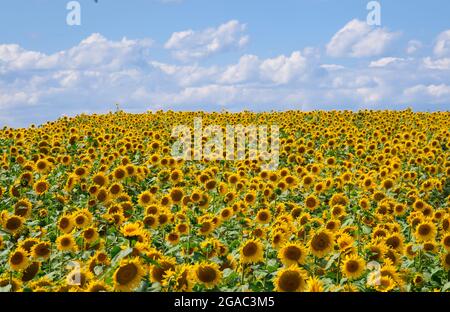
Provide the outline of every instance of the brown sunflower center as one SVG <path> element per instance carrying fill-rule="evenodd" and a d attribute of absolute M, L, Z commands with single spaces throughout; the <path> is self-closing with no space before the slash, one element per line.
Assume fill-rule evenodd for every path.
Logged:
<path fill-rule="evenodd" d="M 213 267 L 207 266 L 202 266 L 198 268 L 197 273 L 199 280 L 205 283 L 209 283 L 215 280 L 217 276 L 217 274 Z"/>
<path fill-rule="evenodd" d="M 448 247 L 450 246 L 450 236 L 446 236 L 443 241 L 443 244 Z"/>
<path fill-rule="evenodd" d="M 70 223 L 68 219 L 66 218 L 62 218 L 60 221 L 60 228 L 62 229 L 66 229 L 69 225 Z"/>
<path fill-rule="evenodd" d="M 61 245 L 64 247 L 70 246 L 71 244 L 71 240 L 69 238 L 65 237 L 66 238 L 61 239 Z"/>
<path fill-rule="evenodd" d="M 21 264 L 24 260 L 25 259 L 23 254 L 19 252 L 16 252 L 11 258 L 11 262 L 13 265 L 17 265 Z"/>
<path fill-rule="evenodd" d="M 390 237 L 386 240 L 386 244 L 394 249 L 395 249 L 399 247 L 401 242 L 399 238 L 395 236 L 391 236 L 393 237 Z"/>
<path fill-rule="evenodd" d="M 258 249 L 258 248 L 257 244 L 253 242 L 248 242 L 243 248 L 243 255 L 247 257 L 249 257 L 255 255 Z"/>
<path fill-rule="evenodd" d="M 295 261 L 299 260 L 302 255 L 302 253 L 300 249 L 298 247 L 294 246 L 290 246 L 288 247 L 287 247 L 284 253 L 285 257 L 290 260 L 295 260 Z"/>
<path fill-rule="evenodd" d="M 297 290 L 300 286 L 302 282 L 302 280 L 298 272 L 292 271 L 287 271 L 282 274 L 279 279 L 278 284 L 279 288 L 284 291 L 289 292 L 291 292 Z"/>
<path fill-rule="evenodd" d="M 138 273 L 138 269 L 135 264 L 131 263 L 125 265 L 120 267 L 117 273 L 116 278 L 117 282 L 122 285 L 125 285 L 129 283 L 136 277 Z"/>
<path fill-rule="evenodd" d="M 263 211 L 258 214 L 258 218 L 262 221 L 266 221 L 268 218 L 268 213 L 264 211 Z"/>
<path fill-rule="evenodd" d="M 346 263 L 346 270 L 351 273 L 357 272 L 359 268 L 359 264 L 358 262 L 354 260 L 351 260 Z"/>
<path fill-rule="evenodd" d="M 323 250 L 327 248 L 330 244 L 330 239 L 328 235 L 324 233 L 318 233 L 320 234 L 316 235 L 313 237 L 311 246 L 316 250 Z"/>
<path fill-rule="evenodd" d="M 6 228 L 7 229 L 11 231 L 17 230 L 21 225 L 21 220 L 18 218 L 13 217 L 9 219 L 8 219 L 5 226 Z"/>
<path fill-rule="evenodd" d="M 427 236 L 431 231 L 431 227 L 427 224 L 422 224 L 424 225 L 420 225 L 418 229 L 418 233 L 422 236 Z"/>
<path fill-rule="evenodd" d="M 45 244 L 46 245 L 41 245 L 37 246 L 36 250 L 36 254 L 41 257 L 46 256 L 50 253 L 50 247 Z"/>

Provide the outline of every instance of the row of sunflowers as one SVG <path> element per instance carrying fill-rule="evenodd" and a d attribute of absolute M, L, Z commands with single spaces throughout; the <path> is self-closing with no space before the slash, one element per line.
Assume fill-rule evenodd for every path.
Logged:
<path fill-rule="evenodd" d="M 0 132 L 0 291 L 64 292 L 127 291 L 331 291 L 448 291 L 450 287 L 450 112 L 367 111 L 346 111 L 209 113 L 161 111 L 133 114 L 122 112 L 64 117 L 44 125 L 18 129 L 4 127 Z M 181 160 L 170 156 L 174 139 L 170 133 L 175 125 L 191 125 L 200 116 L 205 124 L 279 125 L 279 167 L 275 170 L 263 170 L 259 159 L 227 160 Z"/>

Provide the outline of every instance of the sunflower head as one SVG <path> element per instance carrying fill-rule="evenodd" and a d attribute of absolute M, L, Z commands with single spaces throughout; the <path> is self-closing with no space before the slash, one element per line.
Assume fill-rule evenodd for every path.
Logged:
<path fill-rule="evenodd" d="M 260 240 L 256 239 L 251 239 L 246 241 L 241 245 L 240 252 L 240 261 L 245 264 L 248 263 L 256 263 L 262 261 L 263 261 L 264 251 L 263 245 Z"/>
<path fill-rule="evenodd" d="M 114 289 L 120 291 L 133 291 L 138 287 L 141 282 L 142 278 L 144 274 L 144 270 L 138 258 L 133 258 L 135 259 L 130 259 L 122 260 L 119 266 L 114 273 L 113 277 Z"/>
<path fill-rule="evenodd" d="M 294 266 L 290 266 L 292 267 L 284 268 L 280 269 L 277 273 L 274 280 L 275 291 L 284 292 L 298 292 L 305 291 L 307 287 L 307 275 L 304 270 L 300 269 L 301 268 Z"/>

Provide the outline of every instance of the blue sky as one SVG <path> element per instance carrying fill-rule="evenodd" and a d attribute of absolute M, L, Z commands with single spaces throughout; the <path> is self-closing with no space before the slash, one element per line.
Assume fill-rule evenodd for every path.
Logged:
<path fill-rule="evenodd" d="M 340 109 L 400 109 L 411 107 L 417 110 L 448 110 L 450 105 L 450 2 L 445 0 L 415 1 L 408 0 L 381 1 L 381 25 L 368 25 L 366 21 L 368 1 L 352 0 L 335 1 L 327 0 L 248 0 L 244 1 L 224 0 L 99 0 L 97 4 L 92 0 L 81 0 L 81 26 L 66 25 L 67 0 L 18 0 L 0 2 L 0 126 L 21 126 L 53 120 L 64 114 L 106 112 L 113 109 L 116 103 L 126 110 L 136 112 L 152 109 L 205 110 Z"/>

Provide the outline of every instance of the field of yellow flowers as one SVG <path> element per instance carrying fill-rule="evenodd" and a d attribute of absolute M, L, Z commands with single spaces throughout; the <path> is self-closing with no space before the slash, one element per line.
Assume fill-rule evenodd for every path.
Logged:
<path fill-rule="evenodd" d="M 311 291 L 448 291 L 450 287 L 450 112 L 423 113 L 407 111 L 335 111 L 251 113 L 155 112 L 132 114 L 123 112 L 65 117 L 38 127 L 0 130 L 0 291 L 62 292 L 71 291 Z M 280 128 L 280 156 L 278 169 L 273 171 L 262 170 L 257 160 L 221 161 L 178 160 L 171 157 L 171 129 L 178 124 L 192 125 L 194 117 L 202 117 L 204 124 L 277 124 Z"/>

